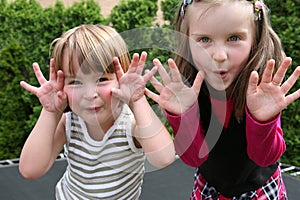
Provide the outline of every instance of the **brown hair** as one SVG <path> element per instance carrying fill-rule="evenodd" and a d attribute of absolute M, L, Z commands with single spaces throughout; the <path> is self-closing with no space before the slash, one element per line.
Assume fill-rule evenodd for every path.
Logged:
<path fill-rule="evenodd" d="M 279 38 L 272 28 L 269 19 L 267 8 L 264 3 L 261 12 L 261 20 L 255 20 L 254 6 L 253 1 L 239 0 L 199 0 L 192 3 L 202 4 L 211 4 L 212 6 L 226 2 L 232 2 L 237 1 L 249 6 L 253 6 L 253 18 L 254 36 L 250 54 L 247 63 L 235 80 L 226 92 L 228 97 L 236 99 L 234 110 L 235 117 L 239 120 L 243 117 L 246 101 L 246 93 L 247 91 L 249 78 L 252 71 L 256 70 L 261 78 L 261 76 L 269 59 L 274 59 L 276 63 L 275 72 L 285 57 L 281 43 Z M 184 7 L 185 13 L 184 19 L 181 15 L 181 8 L 183 3 L 180 3 L 175 21 L 175 29 L 181 33 L 178 40 L 179 42 L 178 48 L 174 59 L 182 75 L 188 80 L 189 84 L 192 84 L 198 71 L 189 61 L 192 61 L 188 38 L 189 32 L 189 18 L 192 17 L 192 13 L 189 13 L 189 6 Z M 259 1 L 263 4 L 263 0 Z M 204 88 L 204 87 L 201 88 L 201 92 Z"/>
<path fill-rule="evenodd" d="M 81 68 L 84 72 L 89 72 L 89 70 L 95 70 L 100 71 L 106 73 L 111 73 L 115 72 L 114 66 L 112 61 L 115 56 L 119 58 L 121 66 L 126 73 L 130 63 L 129 53 L 126 45 L 124 41 L 120 35 L 112 28 L 108 26 L 100 25 L 84 24 L 71 29 L 65 32 L 61 37 L 57 38 L 51 43 L 52 51 L 52 56 L 54 59 L 56 70 L 62 69 L 62 65 L 63 53 L 68 53 L 69 59 L 69 69 L 72 74 L 75 71 L 72 68 L 72 57 L 75 51 Z"/>

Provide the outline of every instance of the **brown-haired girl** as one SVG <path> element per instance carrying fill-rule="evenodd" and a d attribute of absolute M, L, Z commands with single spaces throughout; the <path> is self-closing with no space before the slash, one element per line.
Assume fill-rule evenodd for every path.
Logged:
<path fill-rule="evenodd" d="M 139 199 L 143 180 L 145 155 L 151 164 L 159 168 L 164 167 L 172 163 L 175 157 L 173 142 L 169 133 L 149 105 L 144 94 L 145 84 L 156 71 L 154 67 L 148 75 L 141 76 L 147 56 L 147 53 L 134 54 L 131 63 L 126 45 L 120 35 L 112 28 L 108 26 L 87 24 L 76 27 L 66 32 L 59 38 L 54 40 L 52 53 L 53 57 L 50 62 L 50 75 L 49 80 L 45 79 L 37 63 L 33 63 L 33 68 L 40 87 L 32 86 L 22 81 L 21 86 L 38 97 L 43 107 L 38 120 L 28 138 L 22 150 L 19 168 L 23 176 L 30 179 L 37 178 L 45 174 L 51 167 L 64 146 L 65 153 L 68 165 L 64 174 L 57 184 L 56 189 L 56 199 L 70 200 L 75 199 Z M 68 106 L 71 111 L 64 113 Z"/>
<path fill-rule="evenodd" d="M 287 94 L 300 76 L 300 67 L 296 68 L 292 75 L 284 82 L 284 76 L 291 63 L 291 58 L 286 58 L 279 39 L 271 27 L 267 14 L 267 9 L 262 0 L 184 0 L 179 7 L 175 25 L 180 34 L 178 50 L 175 57 L 175 63 L 171 58 L 168 62 L 170 73 L 169 75 L 158 60 L 154 60 L 162 79 L 162 84 L 152 77 L 151 82 L 160 94 L 156 94 L 147 90 L 147 95 L 158 103 L 167 111 L 168 117 L 175 134 L 175 148 L 181 159 L 188 165 L 196 167 L 194 186 L 190 199 L 230 199 L 234 200 L 255 199 L 288 199 L 280 171 L 279 160 L 286 148 L 280 121 L 281 110 L 300 97 L 300 89 L 290 94 Z M 186 85 L 182 80 L 181 74 L 186 78 Z"/>

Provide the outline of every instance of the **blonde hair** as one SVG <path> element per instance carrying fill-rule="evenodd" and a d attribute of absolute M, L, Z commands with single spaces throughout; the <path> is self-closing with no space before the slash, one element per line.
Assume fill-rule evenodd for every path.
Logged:
<path fill-rule="evenodd" d="M 98 71 L 106 73 L 114 73 L 115 69 L 113 63 L 113 57 L 118 57 L 121 65 L 124 71 L 126 72 L 129 66 L 130 62 L 129 52 L 125 43 L 121 36 L 112 28 L 108 26 L 100 25 L 84 24 L 71 29 L 65 32 L 61 37 L 57 38 L 51 43 L 52 51 L 52 56 L 54 60 L 56 70 L 61 70 L 63 61 L 63 54 L 68 52 L 69 62 L 69 69 L 70 73 L 74 74 L 72 59 L 74 54 L 78 57 L 78 61 L 82 71 L 87 74 L 91 70 Z"/>
<path fill-rule="evenodd" d="M 234 110 L 235 117 L 239 120 L 244 116 L 244 112 L 246 101 L 246 95 L 250 73 L 255 70 L 257 71 L 260 77 L 265 69 L 267 61 L 270 59 L 274 59 L 276 63 L 275 72 L 283 60 L 285 55 L 279 38 L 272 28 L 269 20 L 268 9 L 263 2 L 263 0 L 259 1 L 264 4 L 261 11 L 261 19 L 257 20 L 254 10 L 254 5 L 253 1 L 241 0 L 199 0 L 192 3 L 203 4 L 214 6 L 222 4 L 226 2 L 238 2 L 243 3 L 240 5 L 252 6 L 253 10 L 251 14 L 253 18 L 253 31 L 254 35 L 253 42 L 247 63 L 235 80 L 226 92 L 228 97 L 236 99 Z M 175 22 L 175 29 L 183 34 L 178 38 L 179 44 L 178 49 L 174 59 L 182 75 L 188 80 L 189 84 L 192 84 L 198 71 L 196 69 L 190 61 L 192 61 L 192 59 L 188 40 L 189 30 L 189 26 L 188 28 L 189 20 L 193 14 L 189 12 L 189 4 L 185 9 L 184 19 L 181 15 L 181 8 L 183 3 L 180 3 Z M 201 87 L 201 91 L 205 90 L 205 87 Z"/>

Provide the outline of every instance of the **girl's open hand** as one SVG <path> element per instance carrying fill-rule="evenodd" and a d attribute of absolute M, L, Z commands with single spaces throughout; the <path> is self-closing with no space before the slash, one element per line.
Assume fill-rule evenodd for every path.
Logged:
<path fill-rule="evenodd" d="M 139 100 L 140 98 L 144 96 L 146 84 L 155 73 L 156 73 L 157 69 L 156 67 L 152 68 L 151 71 L 143 76 L 142 75 L 147 56 L 147 52 L 142 52 L 142 53 L 139 59 L 139 54 L 135 53 L 133 56 L 131 63 L 127 72 L 125 73 L 124 73 L 119 61 L 118 58 L 114 58 L 113 62 L 116 69 L 116 75 L 119 82 L 119 88 L 113 88 L 112 93 L 113 95 L 129 105 L 134 102 Z"/>
<path fill-rule="evenodd" d="M 255 70 L 250 76 L 249 83 L 246 100 L 248 109 L 250 113 L 254 119 L 260 122 L 267 122 L 271 120 L 281 112 L 285 108 L 291 103 L 296 100 L 300 97 L 300 89 L 288 95 L 287 94 L 296 82 L 300 74 L 300 66 L 298 66 L 289 78 L 281 85 L 282 81 L 283 81 L 288 68 L 292 62 L 291 58 L 285 58 L 285 59 L 276 72 L 274 76 L 272 76 L 275 64 L 275 61 L 273 60 L 268 61 L 266 68 L 262 76 L 261 82 L 258 85 L 258 74 Z"/>
<path fill-rule="evenodd" d="M 204 77 L 204 72 L 198 72 L 198 73 L 192 87 L 189 87 L 183 83 L 181 75 L 173 59 L 168 59 L 168 64 L 170 69 L 171 75 L 169 75 L 162 65 L 158 59 L 154 59 L 153 64 L 158 67 L 158 71 L 162 80 L 161 84 L 156 78 L 152 77 L 150 81 L 153 86 L 160 94 L 156 94 L 146 89 L 146 95 L 158 103 L 162 108 L 175 115 L 179 115 L 183 113 L 189 109 L 197 100 Z"/>
<path fill-rule="evenodd" d="M 40 87 L 36 87 L 29 84 L 23 81 L 20 82 L 20 84 L 23 88 L 37 96 L 44 109 L 48 111 L 49 112 L 57 112 L 62 113 L 66 107 L 67 105 L 67 96 L 64 92 L 63 90 L 64 86 L 64 75 L 62 71 L 55 72 L 54 65 L 54 61 L 52 58 L 50 61 L 50 74 L 49 81 L 46 80 L 40 69 L 38 64 L 37 63 L 33 63 L 33 69 L 36 77 L 40 85 Z"/>

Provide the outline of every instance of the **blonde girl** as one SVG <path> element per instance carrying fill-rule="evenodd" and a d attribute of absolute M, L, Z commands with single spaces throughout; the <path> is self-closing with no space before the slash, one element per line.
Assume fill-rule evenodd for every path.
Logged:
<path fill-rule="evenodd" d="M 180 34 L 179 43 L 174 62 L 171 58 L 168 62 L 170 74 L 163 68 L 158 59 L 154 60 L 162 79 L 162 84 L 152 77 L 151 81 L 159 95 L 147 90 L 147 95 L 161 105 L 167 112 L 169 120 L 175 134 L 175 148 L 180 157 L 186 164 L 196 168 L 194 186 L 190 199 L 244 199 L 287 199 L 286 191 L 281 174 L 279 160 L 286 148 L 280 121 L 281 110 L 300 97 L 300 89 L 290 94 L 287 94 L 300 76 L 300 67 L 296 68 L 292 75 L 284 82 L 284 76 L 291 63 L 291 58 L 286 58 L 279 39 L 269 23 L 267 8 L 262 0 L 184 0 L 179 7 L 175 25 Z M 186 79 L 184 83 L 181 76 Z"/>
<path fill-rule="evenodd" d="M 52 43 L 53 47 L 49 80 L 45 79 L 37 63 L 33 63 L 33 68 L 40 87 L 32 86 L 22 80 L 21 86 L 38 97 L 43 107 L 38 120 L 28 138 L 22 150 L 19 168 L 21 173 L 25 178 L 34 179 L 42 176 L 50 169 L 63 146 L 68 165 L 64 174 L 56 186 L 56 199 L 138 199 L 141 193 L 141 189 L 144 172 L 144 161 L 145 155 L 151 164 L 159 168 L 167 166 L 174 160 L 175 154 L 174 147 L 170 135 L 151 108 L 144 95 L 145 84 L 155 72 L 156 68 L 152 69 L 149 75 L 142 76 L 141 74 L 147 57 L 146 53 L 134 54 L 131 63 L 126 45 L 118 33 L 110 27 L 101 25 L 81 25 L 66 32 Z M 69 112 L 64 112 L 67 108 Z"/>

